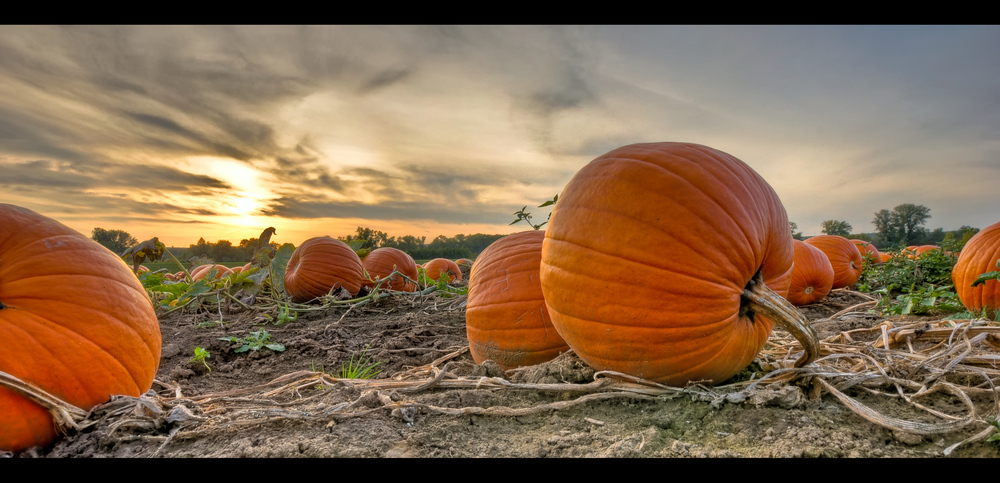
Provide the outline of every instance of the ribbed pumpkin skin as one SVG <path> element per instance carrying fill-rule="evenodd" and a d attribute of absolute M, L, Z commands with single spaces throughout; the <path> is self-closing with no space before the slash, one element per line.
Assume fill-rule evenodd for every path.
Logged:
<path fill-rule="evenodd" d="M 370 252 L 362 261 L 362 265 L 372 279 L 377 281 L 387 276 L 397 269 L 414 281 L 418 280 L 418 271 L 416 263 L 410 255 L 398 249 L 390 247 L 382 247 Z M 409 292 L 416 291 L 417 287 L 415 282 L 410 282 L 397 274 L 381 287 L 393 290 Z M 369 288 L 374 287 L 375 282 L 365 281 L 362 285 Z"/>
<path fill-rule="evenodd" d="M 741 313 L 741 293 L 759 269 L 767 286 L 783 297 L 787 294 L 794 253 L 786 212 L 774 191 L 754 170 L 733 156 L 705 146 L 680 143 L 650 143 L 625 146 L 601 156 L 582 168 L 559 196 L 546 231 L 540 268 L 542 289 L 554 326 L 571 348 L 594 369 L 618 371 L 672 385 L 681 385 L 697 379 L 721 383 L 747 366 L 763 347 L 775 322 L 759 315 Z"/>
<path fill-rule="evenodd" d="M 159 324 L 148 296 L 134 274 L 118 256 L 75 230 L 25 208 L 0 203 L 0 365 L 0 369 L 85 410 L 108 401 L 111 395 L 138 396 L 150 389 L 160 361 L 161 339 Z M 45 409 L 5 388 L 0 388 L 0 450 L 19 452 L 36 445 L 45 446 L 57 439 L 52 420 Z"/>
<path fill-rule="evenodd" d="M 827 256 L 822 251 L 815 247 L 798 240 L 794 240 L 794 262 L 791 280 L 786 298 L 790 302 L 796 306 L 808 305 L 819 301 L 829 294 L 832 288 L 834 277 L 834 271 Z"/>
<path fill-rule="evenodd" d="M 975 287 L 971 286 L 974 280 L 982 274 L 998 270 L 997 263 L 1000 258 L 1000 223 L 996 223 L 982 230 L 969 239 L 960 253 L 957 261 L 952 271 L 952 278 L 956 292 L 963 303 L 970 311 L 979 312 L 986 308 L 988 317 L 993 318 L 1000 307 L 1000 283 L 996 280 L 990 280 Z"/>
<path fill-rule="evenodd" d="M 285 290 L 293 302 L 304 303 L 327 294 L 338 284 L 353 295 L 357 295 L 360 291 L 363 275 L 361 259 L 345 242 L 327 236 L 308 239 L 295 249 L 288 262 L 284 278 Z"/>
<path fill-rule="evenodd" d="M 820 235 L 808 238 L 803 242 L 818 248 L 826 254 L 834 270 L 835 275 L 833 283 L 834 289 L 850 286 L 858 280 L 862 271 L 863 259 L 857 247 L 845 237 L 834 235 Z"/>
<path fill-rule="evenodd" d="M 424 264 L 425 271 L 428 277 L 436 281 L 440 276 L 442 272 L 449 274 L 449 283 L 463 280 L 460 267 L 453 261 L 445 258 L 437 258 L 429 261 Z"/>
<path fill-rule="evenodd" d="M 533 230 L 512 234 L 499 239 L 483 250 L 473 265 L 470 277 L 466 312 L 467 332 L 471 354 L 477 364 L 491 358 L 505 370 L 549 361 L 570 348 L 553 327 L 544 302 L 539 275 L 544 231 Z"/>
<path fill-rule="evenodd" d="M 857 247 L 863 258 L 867 256 L 871 261 L 871 263 L 881 263 L 883 260 L 879 251 L 872 243 L 857 239 L 850 239 L 851 242 Z"/>

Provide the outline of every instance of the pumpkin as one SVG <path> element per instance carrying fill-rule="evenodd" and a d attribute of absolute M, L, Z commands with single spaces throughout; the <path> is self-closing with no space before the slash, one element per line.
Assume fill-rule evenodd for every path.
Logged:
<path fill-rule="evenodd" d="M 832 288 L 834 277 L 834 271 L 827 255 L 817 248 L 798 240 L 794 240 L 794 262 L 790 285 L 786 299 L 796 306 L 808 305 L 819 301 L 829 294 Z"/>
<path fill-rule="evenodd" d="M 935 245 L 922 245 L 914 248 L 913 253 L 915 257 L 919 257 L 923 254 L 935 250 L 941 250 L 941 248 Z"/>
<path fill-rule="evenodd" d="M 457 281 L 462 281 L 463 279 L 460 267 L 452 260 L 444 258 L 437 258 L 426 262 L 423 266 L 428 277 L 436 282 L 443 273 L 449 274 L 449 283 Z"/>
<path fill-rule="evenodd" d="M 884 261 L 881 256 L 881 254 L 877 248 L 872 243 L 859 239 L 850 239 L 851 242 L 857 247 L 863 258 L 868 258 L 873 263 L 880 263 Z"/>
<path fill-rule="evenodd" d="M 416 291 L 417 287 L 416 282 L 419 276 L 417 265 L 411 256 L 403 251 L 392 247 L 381 247 L 370 252 L 362 261 L 362 266 L 366 270 L 371 281 L 365 281 L 362 285 L 368 288 L 374 287 L 377 281 L 388 276 L 397 270 L 413 281 L 408 280 L 398 274 L 394 275 L 388 282 L 383 284 L 381 288 L 399 291 L 410 292 Z"/>
<path fill-rule="evenodd" d="M 363 279 L 363 269 L 360 257 L 345 243 L 329 236 L 309 238 L 294 250 L 288 262 L 284 277 L 285 290 L 293 302 L 304 303 L 327 294 L 337 287 L 345 289 L 354 297 L 359 293 Z"/>
<path fill-rule="evenodd" d="M 766 342 L 776 321 L 796 335 L 807 349 L 797 364 L 809 363 L 819 352 L 815 335 L 795 308 L 783 298 L 789 288 L 794 252 L 786 212 L 774 190 L 745 163 L 726 153 L 703 145 L 681 143 L 648 143 L 623 146 L 595 159 L 578 171 L 558 197 L 545 233 L 540 270 L 542 291 L 554 327 L 579 357 L 597 371 L 612 370 L 670 385 L 683 385 L 693 380 L 719 385 L 749 365 Z"/>
<path fill-rule="evenodd" d="M 222 264 L 207 264 L 199 267 L 192 273 L 192 280 L 196 281 L 204 278 L 209 275 L 209 273 L 215 270 L 215 276 L 210 280 L 217 280 L 228 276 L 234 271 Z"/>
<path fill-rule="evenodd" d="M 972 283 L 982 274 L 998 270 L 997 264 L 1000 259 L 1000 223 L 996 223 L 980 231 L 970 238 L 959 254 L 957 261 L 952 271 L 952 278 L 955 290 L 963 304 L 972 312 L 979 313 L 985 310 L 988 318 L 993 319 L 1000 308 L 1000 283 L 996 280 L 989 280 L 972 288 Z"/>
<path fill-rule="evenodd" d="M 84 410 L 108 401 L 111 395 L 139 396 L 150 389 L 159 364 L 161 347 L 159 324 L 148 296 L 133 272 L 118 256 L 91 239 L 56 221 L 25 208 L 0 203 L 0 371 L 10 374 Z M 59 438 L 48 410 L 0 385 L 0 450 L 18 452 L 34 446 L 46 446 Z"/>
<path fill-rule="evenodd" d="M 892 255 L 890 253 L 880 252 L 879 255 L 881 262 L 884 263 L 889 261 L 892 259 Z"/>
<path fill-rule="evenodd" d="M 549 361 L 570 348 L 553 327 L 544 302 L 539 276 L 544 231 L 532 230 L 504 236 L 483 250 L 472 267 L 470 278 L 466 311 L 467 334 L 473 359 L 478 365 L 489 358 L 506 370 Z"/>
<path fill-rule="evenodd" d="M 818 248 L 824 252 L 830 261 L 835 274 L 833 285 L 833 289 L 851 286 L 857 281 L 861 274 L 863 266 L 863 259 L 859 250 L 851 241 L 844 237 L 835 235 L 820 235 L 808 238 L 803 242 Z"/>

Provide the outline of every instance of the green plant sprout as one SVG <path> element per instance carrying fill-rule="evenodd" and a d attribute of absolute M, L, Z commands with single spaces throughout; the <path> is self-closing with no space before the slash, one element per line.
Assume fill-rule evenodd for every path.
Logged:
<path fill-rule="evenodd" d="M 375 362 L 370 354 L 367 353 L 369 346 L 367 345 L 355 361 L 355 354 L 352 354 L 351 358 L 346 367 L 342 362 L 339 377 L 345 379 L 369 379 L 378 375 L 382 371 L 376 368 L 383 363 L 381 361 Z"/>
<path fill-rule="evenodd" d="M 209 351 L 201 347 L 194 347 L 194 357 L 189 362 L 201 362 L 211 373 L 211 369 L 206 360 L 212 356 Z"/>
<path fill-rule="evenodd" d="M 987 420 L 994 428 L 994 433 L 985 441 L 990 442 L 996 442 L 1000 443 L 1000 421 L 995 417 L 991 417 Z"/>
<path fill-rule="evenodd" d="M 283 344 L 270 342 L 271 334 L 264 329 L 251 332 L 247 336 L 242 338 L 236 337 L 229 337 L 219 338 L 219 340 L 227 341 L 233 343 L 238 343 L 242 345 L 233 351 L 236 353 L 240 353 L 248 351 L 257 351 L 265 347 L 277 352 L 285 351 Z"/>
<path fill-rule="evenodd" d="M 547 223 L 551 217 L 551 212 L 550 212 L 546 221 L 536 225 L 531 222 L 531 214 L 525 211 L 527 207 L 526 205 L 521 209 L 513 214 L 518 217 L 508 225 L 512 225 L 522 221 L 526 222 L 536 230 L 538 230 Z M 546 207 L 555 204 L 558 198 L 558 194 L 551 199 L 538 206 L 539 207 Z"/>
<path fill-rule="evenodd" d="M 277 317 L 273 319 L 274 324 L 279 326 L 297 320 L 298 313 L 292 310 L 288 304 L 284 304 L 278 303 L 278 312 Z M 272 321 L 272 317 L 268 314 L 263 314 L 263 317 L 268 321 Z"/>

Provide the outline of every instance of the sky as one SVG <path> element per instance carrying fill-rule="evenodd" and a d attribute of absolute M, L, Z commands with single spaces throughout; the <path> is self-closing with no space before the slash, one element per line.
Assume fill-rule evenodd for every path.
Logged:
<path fill-rule="evenodd" d="M 465 26 L 4 26 L 0 31 L 0 202 L 27 207 L 89 235 L 95 227 L 125 230 L 141 241 L 155 236 L 169 246 L 257 237 L 268 225 L 277 228 L 272 241 L 297 244 L 312 236 L 347 236 L 363 225 L 396 236 L 503 234 L 530 229 L 512 214 L 526 205 L 538 223 L 551 209 L 536 207 L 560 192 L 580 167 L 608 151 L 631 143 L 673 141 L 703 144 L 731 154 L 748 164 L 775 189 L 792 220 L 806 236 L 819 234 L 823 220 L 846 220 L 856 233 L 873 231 L 874 212 L 910 202 L 931 208 L 926 228 L 986 227 L 1000 221 L 1000 26 L 794 26 L 481 25 Z"/>

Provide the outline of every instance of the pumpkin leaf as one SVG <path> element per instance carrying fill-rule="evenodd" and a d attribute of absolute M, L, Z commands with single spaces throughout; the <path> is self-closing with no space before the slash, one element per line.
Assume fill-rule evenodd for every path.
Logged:
<path fill-rule="evenodd" d="M 120 255 L 128 263 L 130 259 L 133 266 L 133 272 L 138 273 L 139 267 L 145 260 L 154 261 L 161 260 L 166 250 L 165 245 L 157 239 L 159 237 L 154 237 L 131 247 Z"/>

